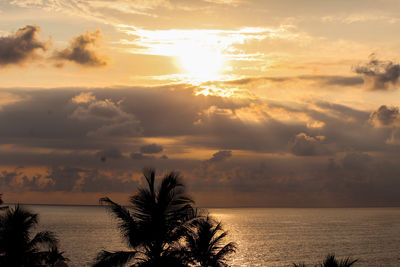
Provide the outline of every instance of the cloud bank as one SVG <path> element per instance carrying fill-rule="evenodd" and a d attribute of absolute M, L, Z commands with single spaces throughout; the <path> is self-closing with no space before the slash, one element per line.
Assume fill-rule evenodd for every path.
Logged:
<path fill-rule="evenodd" d="M 230 206 L 235 205 L 264 206 L 332 206 L 371 205 L 395 205 L 400 203 L 399 194 L 392 189 L 400 187 L 400 169 L 396 161 L 400 136 L 397 126 L 398 108 L 383 105 L 375 110 L 365 111 L 331 102 L 304 102 L 294 107 L 281 103 L 251 100 L 199 95 L 194 94 L 199 88 L 185 85 L 172 85 L 161 87 L 143 87 L 87 89 L 72 88 L 36 89 L 19 91 L 9 90 L 16 100 L 5 104 L 0 111 L 0 123 L 5 126 L 0 133 L 0 192 L 63 192 L 67 195 L 71 193 L 102 192 L 129 193 L 136 188 L 143 167 L 152 166 L 161 170 L 181 170 L 191 190 L 204 205 Z M 320 122 L 317 128 L 313 125 L 314 121 Z"/>

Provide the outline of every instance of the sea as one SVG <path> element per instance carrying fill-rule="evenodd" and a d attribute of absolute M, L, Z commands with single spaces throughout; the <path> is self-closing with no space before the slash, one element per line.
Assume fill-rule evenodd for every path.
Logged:
<path fill-rule="evenodd" d="M 222 223 L 223 227 L 228 233 L 226 241 L 234 241 L 237 245 L 237 252 L 229 258 L 229 266 L 259 266 L 274 267 L 293 266 L 293 263 L 305 263 L 311 266 L 321 262 L 327 254 L 333 253 L 339 258 L 350 257 L 359 261 L 353 266 L 380 267 L 400 267 L 400 208 L 309 208 L 305 209 L 295 208 L 219 208 L 209 210 L 210 214 Z M 31 210 L 39 214 L 39 226 L 34 230 L 39 231 L 46 230 L 55 232 L 60 240 L 60 248 L 69 259 L 68 266 L 73 267 L 82 267 L 91 266 L 98 252 L 102 250 L 114 251 L 128 250 L 117 229 L 117 222 L 103 206 L 67 206 L 45 205 L 25 205 Z"/>

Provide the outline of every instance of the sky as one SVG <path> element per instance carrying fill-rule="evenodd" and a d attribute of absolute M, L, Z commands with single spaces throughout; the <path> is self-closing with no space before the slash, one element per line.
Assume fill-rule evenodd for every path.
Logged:
<path fill-rule="evenodd" d="M 197 204 L 206 207 L 321 207 L 400 206 L 400 144 L 399 83 L 400 75 L 399 52 L 400 2 L 396 0 L 341 0 L 331 1 L 309 0 L 86 0 L 2 0 L 0 6 L 0 188 L 5 202 L 60 204 L 97 204 L 99 197 L 107 196 L 122 203 L 143 184 L 142 168 L 154 167 L 159 175 L 172 170 L 179 172 Z"/>

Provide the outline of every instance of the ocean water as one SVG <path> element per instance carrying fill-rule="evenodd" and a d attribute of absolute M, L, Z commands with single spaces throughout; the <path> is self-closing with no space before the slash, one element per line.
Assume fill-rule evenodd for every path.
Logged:
<path fill-rule="evenodd" d="M 329 253 L 334 253 L 339 257 L 349 257 L 360 260 L 355 266 L 392 267 L 400 267 L 400 208 L 358 208 L 336 209 L 280 209 L 276 208 L 256 209 L 243 209 L 209 209 L 210 213 L 222 222 L 224 228 L 229 232 L 227 240 L 236 242 L 238 246 L 237 253 L 231 257 L 230 266 L 290 266 L 294 263 L 306 262 L 313 265 L 319 262 Z M 127 249 L 121 239 L 114 220 L 104 207 L 94 206 L 51 206 L 33 205 L 27 207 L 40 214 L 40 225 L 37 230 L 48 230 L 56 232 L 60 240 L 61 249 L 70 260 L 69 267 L 81 267 L 90 266 L 97 253 L 103 249 L 113 251 Z"/>

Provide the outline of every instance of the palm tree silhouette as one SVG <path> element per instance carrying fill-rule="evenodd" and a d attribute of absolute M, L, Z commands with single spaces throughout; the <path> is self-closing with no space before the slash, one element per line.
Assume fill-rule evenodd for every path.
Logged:
<path fill-rule="evenodd" d="M 324 260 L 322 264 L 316 265 L 316 267 L 350 267 L 355 263 L 359 260 L 358 259 L 354 260 L 350 260 L 350 258 L 344 258 L 346 259 L 338 260 L 336 259 L 334 254 L 328 254 Z M 293 264 L 293 267 L 305 267 L 307 266 L 303 263 L 301 264 Z"/>
<path fill-rule="evenodd" d="M 186 240 L 188 248 L 188 253 L 193 261 L 198 263 L 203 267 L 215 267 L 228 266 L 226 262 L 226 257 L 230 254 L 236 252 L 236 244 L 232 242 L 225 245 L 223 245 L 227 232 L 223 231 L 221 223 L 214 220 L 209 216 L 207 216 L 194 220 L 191 224 L 186 236 Z"/>
<path fill-rule="evenodd" d="M 129 266 L 185 266 L 185 256 L 180 249 L 179 242 L 183 237 L 186 231 L 185 224 L 197 216 L 196 210 L 191 206 L 194 202 L 185 192 L 185 188 L 178 173 L 170 172 L 165 175 L 156 190 L 155 181 L 155 171 L 152 169 L 147 169 L 143 172 L 147 185 L 145 188 L 139 188 L 137 193 L 130 197 L 131 209 L 126 208 L 114 202 L 110 199 L 106 197 L 100 199 L 100 202 L 107 205 L 112 213 L 119 221 L 119 228 L 123 237 L 131 250 L 113 252 L 103 251 L 98 254 L 94 267 L 111 267 L 124 266 L 127 264 L 132 264 Z"/>
<path fill-rule="evenodd" d="M 58 244 L 58 241 L 53 233 L 47 231 L 39 232 L 31 238 L 31 232 L 38 223 L 38 215 L 33 213 L 18 205 L 13 208 L 8 208 L 4 213 L 0 215 L 0 266 L 15 267 L 21 267 L 25 266 L 34 267 L 51 266 L 48 260 L 52 250 L 56 248 Z M 39 249 L 48 247 L 48 251 Z"/>
<path fill-rule="evenodd" d="M 328 254 L 323 263 L 318 266 L 323 267 L 349 267 L 351 266 L 359 260 L 355 259 L 357 260 L 350 260 L 350 258 L 346 258 L 341 260 L 338 260 L 336 259 L 334 254 Z"/>

